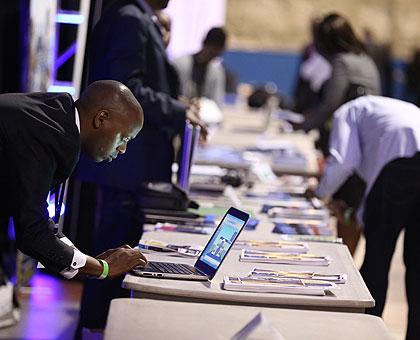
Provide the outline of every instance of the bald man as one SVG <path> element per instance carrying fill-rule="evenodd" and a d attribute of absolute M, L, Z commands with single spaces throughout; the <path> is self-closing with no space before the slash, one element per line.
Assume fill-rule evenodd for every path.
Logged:
<path fill-rule="evenodd" d="M 143 110 L 128 88 L 119 82 L 106 80 L 92 83 L 75 103 L 69 94 L 61 93 L 1 94 L 0 100 L 0 228 L 6 228 L 9 217 L 13 217 L 17 247 L 24 253 L 41 262 L 44 266 L 70 279 L 79 272 L 94 277 L 102 278 L 119 276 L 138 265 L 144 265 L 147 261 L 139 251 L 126 246 L 108 250 L 95 259 L 80 252 L 65 238 L 60 239 L 54 231 L 54 224 L 49 218 L 46 200 L 51 188 L 64 182 L 72 172 L 78 160 L 81 149 L 96 162 L 111 161 L 126 151 L 128 142 L 139 133 L 143 125 Z"/>

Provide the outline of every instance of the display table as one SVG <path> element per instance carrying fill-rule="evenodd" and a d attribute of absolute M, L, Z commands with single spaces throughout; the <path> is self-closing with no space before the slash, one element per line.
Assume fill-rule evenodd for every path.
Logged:
<path fill-rule="evenodd" d="M 309 242 L 309 251 L 314 254 L 327 255 L 332 258 L 332 262 L 328 267 L 251 263 L 239 262 L 240 249 L 232 249 L 226 258 L 218 272 L 211 282 L 206 282 L 145 278 L 127 274 L 123 282 L 123 287 L 132 291 L 132 296 L 139 298 L 149 298 L 166 300 L 193 301 L 207 303 L 215 303 L 249 305 L 258 305 L 306 309 L 329 310 L 355 312 L 363 312 L 365 308 L 374 307 L 374 301 L 355 266 L 346 245 L 337 244 Z M 222 287 L 223 277 L 227 275 L 238 276 L 246 276 L 254 267 L 279 270 L 314 271 L 331 274 L 344 273 L 348 275 L 347 283 L 338 286 L 332 293 L 325 296 L 310 296 L 267 293 L 257 293 L 226 291 Z M 196 244 L 204 246 L 210 236 L 170 232 L 149 232 L 144 235 L 144 239 L 151 239 L 178 244 Z M 179 262 L 193 264 L 195 259 L 175 257 L 157 253 L 145 254 L 149 260 Z M 240 235 L 240 239 L 278 240 L 280 235 L 257 233 L 253 231 L 245 231 Z"/>
<path fill-rule="evenodd" d="M 390 340 L 392 339 L 381 318 L 362 314 L 296 310 L 245 306 L 233 306 L 180 302 L 172 302 L 142 299 L 117 299 L 112 301 L 105 331 L 105 340 L 126 339 L 204 339 L 229 339 L 260 312 L 281 335 L 288 340 L 300 340 L 305 339 L 318 340 L 354 340 Z"/>
<path fill-rule="evenodd" d="M 195 157 L 195 163 L 217 165 L 228 168 L 235 169 L 248 167 L 249 163 L 240 158 L 234 151 L 254 147 L 262 139 L 267 141 L 272 140 L 281 141 L 292 145 L 306 158 L 306 163 L 303 167 L 299 164 L 280 162 L 271 163 L 273 170 L 276 174 L 281 174 L 318 175 L 318 166 L 314 146 L 314 135 L 301 132 L 289 133 L 281 133 L 279 128 L 280 124 L 279 120 L 272 118 L 267 122 L 267 113 L 263 110 L 258 110 L 254 111 L 247 108 L 241 108 L 233 106 L 225 106 L 223 111 L 224 115 L 223 125 L 212 135 L 207 144 L 207 148 L 213 148 L 220 147 L 221 151 L 221 157 L 212 158 L 201 157 L 199 151 Z M 212 155 L 218 154 L 211 151 Z M 226 149 L 233 149 L 230 151 Z"/>

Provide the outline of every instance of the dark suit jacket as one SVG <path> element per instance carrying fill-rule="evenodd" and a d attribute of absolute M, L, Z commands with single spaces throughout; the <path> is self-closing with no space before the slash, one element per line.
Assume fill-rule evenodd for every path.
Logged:
<path fill-rule="evenodd" d="M 80 135 L 75 122 L 75 108 L 73 100 L 69 94 L 41 93 L 31 94 L 0 94 L 0 220 L 13 216 L 17 245 L 20 250 L 54 270 L 60 271 L 69 266 L 73 257 L 73 250 L 59 241 L 50 228 L 50 224 L 46 200 L 48 192 L 53 185 L 65 181 L 73 170 L 78 159 L 80 151 Z"/>
<path fill-rule="evenodd" d="M 176 73 L 168 60 L 159 29 L 145 9 L 140 1 L 134 0 L 116 0 L 103 14 L 93 31 L 89 47 L 90 54 L 89 63 L 89 82 L 104 79 L 112 79 L 120 81 L 129 87 L 143 107 L 145 115 L 145 120 L 143 129 L 135 139 L 129 143 L 126 154 L 120 156 L 110 164 L 96 164 L 84 159 L 80 164 L 78 174 L 79 178 L 97 183 L 134 191 L 143 181 L 171 181 L 171 165 L 174 159 L 174 152 L 172 144 L 173 136 L 184 129 L 186 107 L 175 99 L 178 95 L 178 83 Z"/>

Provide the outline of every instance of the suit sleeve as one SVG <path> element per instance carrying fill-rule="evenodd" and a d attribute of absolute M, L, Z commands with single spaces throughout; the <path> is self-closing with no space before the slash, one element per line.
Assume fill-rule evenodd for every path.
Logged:
<path fill-rule="evenodd" d="M 144 79 L 148 65 L 146 60 L 148 33 L 148 29 L 142 19 L 132 16 L 122 16 L 115 21 L 112 32 L 110 50 L 106 51 L 107 55 L 107 64 L 112 78 L 121 82 L 127 85 L 144 108 L 145 120 L 148 124 L 158 126 L 168 126 L 182 128 L 185 123 L 185 119 L 186 107 L 166 93 L 156 91 L 145 85 Z"/>
<path fill-rule="evenodd" d="M 47 207 L 46 198 L 51 186 L 55 167 L 55 163 L 54 158 L 48 147 L 37 141 L 22 135 L 20 140 L 16 142 L 12 154 L 8 157 L 10 161 L 13 172 L 10 177 L 12 182 L 13 212 L 17 246 L 21 251 L 39 261 L 48 268 L 56 272 L 59 272 L 70 266 L 74 253 L 72 247 L 66 245 L 56 237 L 50 227 L 50 222 Z"/>

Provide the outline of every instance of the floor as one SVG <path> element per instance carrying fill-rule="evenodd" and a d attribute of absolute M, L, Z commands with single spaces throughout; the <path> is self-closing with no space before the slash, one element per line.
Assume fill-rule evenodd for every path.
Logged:
<path fill-rule="evenodd" d="M 59 279 L 43 274 L 37 274 L 31 281 L 32 286 L 23 290 L 19 297 L 22 305 L 20 322 L 15 326 L 0 330 L 0 339 L 11 339 L 68 340 L 72 339 L 78 318 L 79 304 L 82 288 L 82 283 L 75 281 L 67 281 Z"/>
<path fill-rule="evenodd" d="M 32 281 L 32 287 L 24 290 L 21 295 L 22 305 L 22 314 L 20 323 L 16 326 L 0 330 L 0 339 L 19 339 L 68 340 L 72 339 L 78 316 L 79 302 L 82 288 L 81 283 L 74 281 L 66 281 L 38 273 Z M 402 261 L 402 237 L 398 242 L 396 252 L 393 259 L 390 277 L 390 284 L 384 318 L 385 323 L 396 340 L 404 339 L 407 309 L 404 287 L 404 269 Z M 362 241 L 355 254 L 355 263 L 359 268 L 363 260 L 364 242 Z"/>

